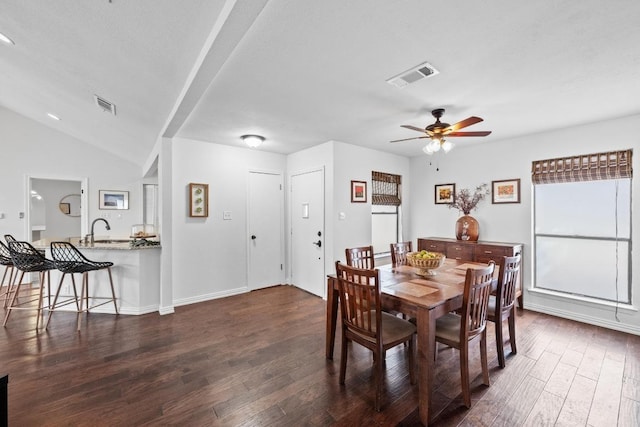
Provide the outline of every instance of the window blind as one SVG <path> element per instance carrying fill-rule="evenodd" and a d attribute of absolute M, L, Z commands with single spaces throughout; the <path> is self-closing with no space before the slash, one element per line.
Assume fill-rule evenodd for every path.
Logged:
<path fill-rule="evenodd" d="M 532 161 L 532 184 L 541 184 L 604 180 L 628 178 L 632 178 L 632 149 L 615 151 L 551 159 Z"/>
<path fill-rule="evenodd" d="M 401 176 L 387 173 L 372 171 L 372 204 L 377 205 L 400 206 L 401 204 L 400 192 L 401 180 Z"/>

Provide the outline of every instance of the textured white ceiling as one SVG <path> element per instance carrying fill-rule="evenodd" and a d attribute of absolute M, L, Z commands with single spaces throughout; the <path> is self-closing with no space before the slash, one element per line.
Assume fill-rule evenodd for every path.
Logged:
<path fill-rule="evenodd" d="M 525 2 L 521 1 L 333 0 L 191 0 L 178 2 L 169 0 L 38 1 L 3 0 L 0 4 L 0 31 L 14 39 L 16 46 L 0 45 L 0 105 L 118 154 L 142 165 L 159 136 L 174 136 L 241 146 L 240 135 L 257 132 L 267 138 L 261 150 L 288 153 L 333 139 L 408 156 L 422 155 L 423 139 L 392 144 L 388 141 L 420 135 L 400 127 L 401 123 L 423 127 L 434 121 L 429 111 L 441 107 L 447 109 L 443 121 L 453 123 L 475 114 L 486 120 L 465 130 L 492 130 L 486 138 L 455 138 L 459 148 L 548 130 L 640 113 L 640 2 L 629 0 L 606 2 L 598 0 Z M 426 60 L 435 66 L 441 73 L 399 90 L 384 81 Z M 93 103 L 94 92 L 117 104 L 117 117 L 102 113 Z M 48 111 L 63 117 L 61 122 L 53 122 L 45 116 Z"/>

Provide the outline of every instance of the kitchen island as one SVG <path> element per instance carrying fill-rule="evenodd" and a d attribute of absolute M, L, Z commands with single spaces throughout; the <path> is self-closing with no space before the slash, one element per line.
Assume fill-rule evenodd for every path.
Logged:
<path fill-rule="evenodd" d="M 160 292 L 160 268 L 161 246 L 157 244 L 146 246 L 133 246 L 128 239 L 97 239 L 96 243 L 84 245 L 79 243 L 79 238 L 56 239 L 56 241 L 70 241 L 87 258 L 93 261 L 109 261 L 115 264 L 111 267 L 118 308 L 121 314 L 141 315 L 159 310 Z M 110 288 L 107 270 L 102 270 L 89 273 L 89 296 L 106 297 L 110 296 Z M 31 243 L 34 247 L 45 250 L 47 258 L 51 259 L 50 243 L 53 239 L 42 239 Z M 51 274 L 51 292 L 55 293 L 62 273 L 52 269 Z M 73 295 L 71 278 L 65 278 L 60 297 Z M 113 304 L 105 304 L 91 311 L 115 314 Z M 76 285 L 79 292 L 81 284 L 81 277 L 77 274 Z M 60 311 L 66 308 L 71 310 L 72 306 L 60 307 Z"/>

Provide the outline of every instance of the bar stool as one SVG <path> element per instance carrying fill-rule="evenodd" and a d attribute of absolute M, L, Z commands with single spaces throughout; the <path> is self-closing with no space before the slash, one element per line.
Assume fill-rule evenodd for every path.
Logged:
<path fill-rule="evenodd" d="M 40 284 L 37 301 L 37 314 L 36 329 L 38 329 L 41 316 L 45 307 L 43 304 L 45 281 L 46 278 L 49 303 L 50 307 L 50 297 L 51 293 L 50 284 L 50 271 L 56 268 L 54 262 L 48 259 L 39 251 L 27 242 L 12 241 L 9 239 L 8 244 L 9 251 L 15 268 L 20 271 L 20 276 L 17 285 L 13 286 L 10 305 L 9 303 L 3 324 L 5 327 L 12 311 L 15 310 L 34 309 L 32 302 L 37 300 L 33 299 L 17 303 L 17 298 L 19 294 L 23 277 L 26 272 L 38 272 Z"/>
<path fill-rule="evenodd" d="M 88 313 L 91 309 L 113 302 L 116 314 L 119 314 L 116 299 L 111 270 L 112 262 L 101 262 L 89 260 L 72 244 L 68 242 L 51 242 L 51 251 L 54 264 L 57 269 L 63 273 L 58 286 L 45 328 L 48 326 L 52 314 L 55 309 L 71 302 L 63 302 L 58 305 L 58 300 L 64 279 L 67 274 L 71 275 L 76 300 L 77 312 L 77 329 L 79 332 L 81 325 L 81 313 L 86 312 Z M 112 297 L 89 297 L 89 284 L 88 273 L 92 271 L 103 270 L 105 268 L 108 272 Z M 81 295 L 79 300 L 76 293 L 74 273 L 82 273 L 82 284 Z M 89 307 L 89 299 L 101 301 Z"/>
<path fill-rule="evenodd" d="M 5 267 L 1 282 L 0 283 L 0 297 L 3 301 L 3 306 L 6 308 L 11 295 L 14 277 L 14 266 L 12 258 L 8 248 L 4 243 L 0 241 L 0 265 Z M 9 276 L 5 289 L 5 280 L 8 272 Z"/>

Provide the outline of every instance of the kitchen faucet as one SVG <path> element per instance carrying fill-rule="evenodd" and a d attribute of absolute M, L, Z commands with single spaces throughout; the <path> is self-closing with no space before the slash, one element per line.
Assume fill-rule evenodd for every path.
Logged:
<path fill-rule="evenodd" d="M 97 221 L 104 221 L 106 230 L 110 230 L 110 226 L 107 220 L 103 218 L 97 218 L 92 222 L 91 227 L 91 233 L 89 234 L 90 240 L 90 244 L 93 245 L 94 243 L 94 227 Z M 85 241 L 86 243 L 86 239 L 85 237 Z"/>

